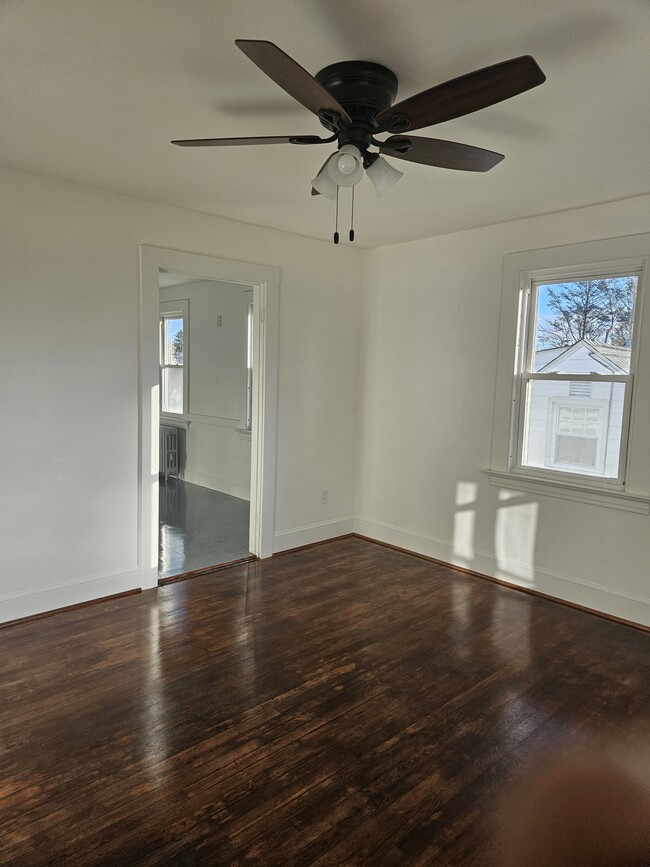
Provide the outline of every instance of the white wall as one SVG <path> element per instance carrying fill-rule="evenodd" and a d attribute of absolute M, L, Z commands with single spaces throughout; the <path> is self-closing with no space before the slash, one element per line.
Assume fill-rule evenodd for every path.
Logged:
<path fill-rule="evenodd" d="M 0 488 L 0 621 L 137 587 L 139 243 L 281 266 L 279 380 L 275 551 L 326 538 L 351 529 L 630 619 L 650 623 L 648 579 L 650 536 L 647 516 L 553 498 L 497 490 L 481 471 L 489 466 L 503 253 L 650 230 L 650 196 L 366 252 L 108 193 L 70 183 L 4 169 L 0 171 L 0 289 L 4 327 L 0 344 L 3 472 Z M 358 377 L 361 317 L 364 322 L 360 387 Z M 356 518 L 354 512 L 355 447 L 358 456 Z M 329 504 L 321 505 L 320 491 L 329 489 Z M 357 394 L 362 398 L 357 443 Z M 364 267 L 363 312 L 360 293 L 362 259 Z M 642 350 L 648 360 L 648 323 Z M 648 411 L 636 420 L 648 429 Z"/>
<path fill-rule="evenodd" d="M 361 267 L 361 251 L 122 196 L 35 175 L 2 169 L 0 173 L 0 290 L 4 328 L 0 349 L 3 469 L 0 490 L 0 620 L 6 620 L 138 587 L 137 548 L 138 486 L 138 375 L 139 243 L 281 267 L 276 513 L 277 549 L 350 530 L 353 505 Z M 329 504 L 321 505 L 320 490 L 329 489 Z"/>
<path fill-rule="evenodd" d="M 186 481 L 245 499 L 250 499 L 251 435 L 240 431 L 246 427 L 246 377 L 248 305 L 253 302 L 253 291 L 239 285 L 203 280 L 160 289 L 160 302 L 189 301 L 189 350 L 187 354 L 189 375 L 188 429 L 181 432 L 184 477 Z"/>
<path fill-rule="evenodd" d="M 368 251 L 365 262 L 357 490 L 355 528 L 361 533 L 624 618 L 650 624 L 650 517 L 609 508 L 492 487 L 483 471 L 490 466 L 503 259 L 506 253 L 650 231 L 650 196 Z M 642 349 L 646 378 L 650 359 L 650 316 L 647 311 Z M 637 412 L 638 429 L 647 431 L 650 416 L 647 393 Z M 650 475 L 647 464 L 638 474 L 647 480 Z"/>

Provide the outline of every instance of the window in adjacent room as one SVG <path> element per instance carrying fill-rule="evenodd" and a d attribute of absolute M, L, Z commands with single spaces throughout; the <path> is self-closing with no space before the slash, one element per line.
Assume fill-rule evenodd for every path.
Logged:
<path fill-rule="evenodd" d="M 160 410 L 163 415 L 183 416 L 187 414 L 187 354 L 188 350 L 187 317 L 187 304 L 177 304 L 178 309 L 163 311 L 161 304 L 160 323 Z"/>
<path fill-rule="evenodd" d="M 251 431 L 252 427 L 253 399 L 253 303 L 249 303 L 247 309 L 247 362 L 246 385 L 246 430 Z"/>
<path fill-rule="evenodd" d="M 610 270 L 601 266 L 600 270 L 531 279 L 522 288 L 518 360 L 515 385 L 512 440 L 514 470 L 549 477 L 588 477 L 597 481 L 624 482 L 635 358 L 635 315 L 641 270 Z"/>

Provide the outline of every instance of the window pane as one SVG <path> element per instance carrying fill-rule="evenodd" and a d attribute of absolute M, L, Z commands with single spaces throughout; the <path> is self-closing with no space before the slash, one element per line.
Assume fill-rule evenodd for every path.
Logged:
<path fill-rule="evenodd" d="M 597 447 L 597 440 L 582 437 L 564 436 L 558 436 L 556 442 L 555 462 L 572 465 L 576 464 L 585 467 L 595 469 L 596 465 Z"/>
<path fill-rule="evenodd" d="M 253 316 L 254 308 L 251 302 L 247 309 L 247 374 L 246 397 L 246 429 L 251 431 L 252 425 L 252 400 L 253 378 Z"/>
<path fill-rule="evenodd" d="M 630 372 L 630 358 L 632 342 L 633 316 L 638 280 L 637 274 L 616 277 L 580 279 L 572 282 L 538 284 L 533 296 L 535 300 L 535 342 L 533 364 L 533 371 L 583 373 L 626 374 Z"/>
<path fill-rule="evenodd" d="M 182 317 L 164 317 L 163 322 L 163 364 L 179 365 L 183 365 L 183 321 Z"/>
<path fill-rule="evenodd" d="M 571 396 L 570 381 L 546 380 L 528 381 L 527 387 L 522 465 L 595 476 L 602 478 L 617 478 L 619 474 L 619 462 L 623 424 L 623 415 L 626 383 L 593 383 L 592 396 L 588 398 Z"/>
<path fill-rule="evenodd" d="M 183 414 L 183 367 L 162 368 L 161 399 L 161 408 L 163 412 Z"/>

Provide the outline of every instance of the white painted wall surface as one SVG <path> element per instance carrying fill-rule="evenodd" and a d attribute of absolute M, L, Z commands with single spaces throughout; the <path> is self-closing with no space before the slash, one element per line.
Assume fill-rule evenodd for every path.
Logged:
<path fill-rule="evenodd" d="M 0 170 L 0 291 L 4 328 L 0 348 L 3 474 L 0 486 L 0 620 L 7 620 L 141 586 L 137 564 L 139 243 L 148 244 L 281 267 L 276 511 L 277 547 L 291 547 L 309 537 L 328 537 L 352 525 L 362 252 L 358 250 L 109 193 L 36 175 L 4 169 Z M 329 504 L 321 505 L 320 490 L 329 489 Z"/>
<path fill-rule="evenodd" d="M 355 528 L 364 534 L 621 617 L 650 624 L 650 517 L 604 507 L 492 487 L 483 471 L 490 466 L 503 259 L 506 253 L 650 231 L 650 196 L 368 251 L 365 263 L 357 490 Z M 647 308 L 637 387 L 647 396 L 637 404 L 635 422 L 641 432 L 650 430 L 650 318 Z M 636 458 L 635 474 L 646 487 L 650 474 L 650 442 L 644 456 Z"/>
<path fill-rule="evenodd" d="M 184 478 L 189 482 L 245 499 L 250 499 L 251 436 L 238 432 L 246 427 L 246 378 L 248 305 L 254 300 L 252 290 L 235 284 L 213 281 L 199 281 L 160 289 L 160 302 L 189 301 L 189 403 L 188 412 L 189 428 L 181 433 L 184 446 Z"/>
<path fill-rule="evenodd" d="M 328 537 L 351 529 L 623 617 L 649 623 L 649 516 L 491 487 L 482 471 L 489 466 L 503 257 L 508 252 L 650 231 L 650 196 L 366 252 L 138 200 L 35 175 L 2 169 L 0 173 L 0 295 L 5 326 L 0 343 L 3 475 L 0 487 L 0 620 L 7 620 L 141 586 L 137 564 L 139 243 L 281 266 L 275 551 Z M 650 328 L 646 320 L 640 375 L 648 377 Z M 650 478 L 650 449 L 636 459 L 638 476 Z M 645 403 L 635 417 L 642 430 L 650 430 L 650 412 Z M 364 322 L 360 386 L 357 377 L 362 316 Z M 355 444 L 358 465 L 356 515 L 354 520 Z M 357 394 L 362 397 L 357 443 Z M 364 311 L 359 293 L 363 259 Z M 329 490 L 329 504 L 321 505 L 320 491 Z"/>

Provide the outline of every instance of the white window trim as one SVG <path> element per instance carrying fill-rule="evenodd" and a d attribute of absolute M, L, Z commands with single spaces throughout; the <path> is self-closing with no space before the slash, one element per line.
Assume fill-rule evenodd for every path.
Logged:
<path fill-rule="evenodd" d="M 159 418 L 160 424 L 187 430 L 190 426 L 191 423 L 189 419 L 185 419 L 180 416 L 167 413 L 161 413 Z"/>
<path fill-rule="evenodd" d="M 491 485 L 499 488 L 559 498 L 599 506 L 603 506 L 646 515 L 650 514 L 650 501 L 648 497 L 634 495 L 629 493 L 599 488 L 593 485 L 575 484 L 566 481 L 552 480 L 528 474 L 518 474 L 493 470 L 486 470 Z"/>
<path fill-rule="evenodd" d="M 519 278 L 520 299 L 517 341 L 518 347 L 513 385 L 513 401 L 516 406 L 516 412 L 512 418 L 509 440 L 510 444 L 509 470 L 515 473 L 531 473 L 553 480 L 567 481 L 576 480 L 580 483 L 596 485 L 614 485 L 624 490 L 625 474 L 627 466 L 627 444 L 629 435 L 630 405 L 639 341 L 636 336 L 640 327 L 640 306 L 639 301 L 644 272 L 643 259 L 630 261 L 618 260 L 602 263 L 575 264 L 562 269 L 532 270 L 520 273 Z M 630 374 L 600 374 L 578 375 L 567 372 L 532 372 L 535 349 L 535 335 L 536 321 L 533 312 L 537 303 L 537 290 L 539 285 L 576 279 L 620 276 L 624 274 L 638 274 L 638 280 L 633 327 L 635 337 L 630 360 Z M 533 380 L 548 381 L 575 381 L 584 377 L 586 381 L 601 382 L 620 382 L 625 384 L 625 403 L 619 455 L 618 472 L 616 478 L 605 478 L 578 472 L 573 474 L 570 469 L 541 468 L 526 466 L 523 461 L 526 393 L 527 383 Z"/>
<path fill-rule="evenodd" d="M 644 434 L 650 424 L 650 356 L 648 336 L 643 337 L 642 326 L 644 291 L 650 255 L 650 234 L 645 234 L 509 254 L 504 257 L 499 343 L 491 463 L 487 472 L 493 485 L 650 514 L 650 468 Z M 516 432 L 519 419 L 522 385 L 522 355 L 528 342 L 522 339 L 523 325 L 529 321 L 527 308 L 533 281 L 627 272 L 641 272 L 637 292 L 634 327 L 635 335 L 632 363 L 635 381 L 634 387 L 626 387 L 626 399 L 629 403 L 628 423 L 622 435 L 622 444 L 627 446 L 625 479 L 609 480 L 583 475 L 527 468 L 518 465 Z M 610 381 L 610 376 L 563 374 L 567 380 Z M 529 379 L 544 375 L 527 373 Z M 624 376 L 613 376 L 613 381 L 621 381 Z"/>

